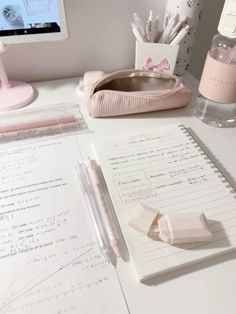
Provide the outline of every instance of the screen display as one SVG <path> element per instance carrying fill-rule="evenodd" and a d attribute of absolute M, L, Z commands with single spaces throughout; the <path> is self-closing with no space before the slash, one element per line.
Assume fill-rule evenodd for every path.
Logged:
<path fill-rule="evenodd" d="M 9 36 L 26 35 L 48 33 L 59 33 L 61 29 L 59 21 L 58 11 L 57 0 L 0 0 L 0 36 Z"/>

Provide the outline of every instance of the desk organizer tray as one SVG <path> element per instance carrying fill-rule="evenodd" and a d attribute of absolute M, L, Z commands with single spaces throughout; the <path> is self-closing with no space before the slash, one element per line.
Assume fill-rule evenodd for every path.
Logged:
<path fill-rule="evenodd" d="M 106 76 L 95 84 L 91 91 L 87 107 L 89 114 L 93 117 L 101 117 L 125 115 L 163 110 L 183 107 L 190 101 L 192 94 L 190 89 L 183 84 L 181 78 L 173 75 L 170 75 L 148 70 L 122 70 Z"/>

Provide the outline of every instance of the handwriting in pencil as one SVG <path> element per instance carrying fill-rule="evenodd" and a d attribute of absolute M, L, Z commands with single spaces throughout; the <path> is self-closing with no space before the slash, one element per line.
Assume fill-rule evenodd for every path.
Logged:
<path fill-rule="evenodd" d="M 37 287 L 43 283 L 44 283 L 52 277 L 56 275 L 57 273 L 62 271 L 69 266 L 75 262 L 83 256 L 89 253 L 92 249 L 91 247 L 90 249 L 89 249 L 78 256 L 72 260 L 65 264 L 60 266 L 59 268 L 50 274 L 46 277 L 41 280 L 26 290 L 24 291 L 14 298 L 1 306 L 0 309 L 1 310 L 7 306 L 11 304 L 20 298 L 33 289 Z"/>

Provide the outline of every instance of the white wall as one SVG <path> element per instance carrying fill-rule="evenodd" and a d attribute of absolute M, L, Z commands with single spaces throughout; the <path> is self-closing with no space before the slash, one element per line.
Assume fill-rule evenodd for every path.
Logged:
<path fill-rule="evenodd" d="M 130 22 L 133 12 L 137 12 L 141 17 L 147 17 L 150 8 L 161 15 L 163 18 L 165 6 L 165 0 L 65 0 L 66 11 L 70 36 L 68 40 L 59 42 L 35 43 L 12 45 L 2 57 L 10 79 L 18 79 L 28 81 L 35 81 L 83 75 L 84 71 L 100 69 L 106 71 L 111 71 L 124 68 L 130 68 L 134 66 L 134 59 L 135 41 L 131 31 Z M 204 52 L 208 46 L 213 33 L 209 33 L 206 37 L 206 30 L 205 32 L 204 47 L 199 41 L 197 45 L 199 53 L 195 54 L 194 65 L 190 68 L 197 73 L 201 67 L 205 57 Z M 215 32 L 215 18 L 208 18 L 206 22 L 211 24 Z M 214 17 L 219 14 L 213 11 L 204 13 Z M 220 4 L 223 0 L 211 1 L 213 0 L 205 0 L 208 4 L 214 2 Z"/>

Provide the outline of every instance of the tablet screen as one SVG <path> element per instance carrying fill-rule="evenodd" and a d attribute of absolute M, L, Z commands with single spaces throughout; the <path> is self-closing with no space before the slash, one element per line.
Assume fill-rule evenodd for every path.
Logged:
<path fill-rule="evenodd" d="M 57 34 L 58 36 L 63 33 L 64 21 L 64 11 L 62 12 L 63 7 L 61 1 L 55 0 L 1 0 L 0 5 L 0 41 L 5 41 L 3 37 L 13 36 L 13 37 L 17 36 L 22 37 L 26 36 L 37 41 L 37 38 L 33 36 L 38 34 L 48 36 L 51 34 Z M 17 41 L 27 41 L 28 38 L 17 38 Z M 12 43 L 14 40 L 12 37 Z"/>

